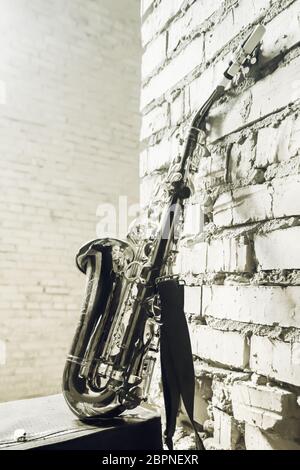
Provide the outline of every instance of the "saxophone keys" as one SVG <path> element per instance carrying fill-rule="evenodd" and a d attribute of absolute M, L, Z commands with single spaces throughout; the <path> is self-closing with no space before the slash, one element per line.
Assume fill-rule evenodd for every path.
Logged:
<path fill-rule="evenodd" d="M 111 379 L 112 378 L 118 381 L 122 381 L 123 377 L 123 372 L 118 370 L 113 370 L 111 375 Z"/>
<path fill-rule="evenodd" d="M 145 255 L 146 259 L 148 259 L 152 251 L 153 247 L 153 243 L 151 242 L 147 242 L 144 247 L 143 252 L 144 250 L 144 257 Z"/>
<path fill-rule="evenodd" d="M 206 141 L 206 132 L 204 130 L 200 129 L 199 128 L 198 136 L 198 140 L 200 144 L 204 144 Z"/>
<path fill-rule="evenodd" d="M 171 173 L 169 183 L 172 184 L 176 183 L 182 180 L 183 177 L 181 173 L 177 172 L 172 174 Z"/>
<path fill-rule="evenodd" d="M 121 402 L 125 404 L 126 408 L 130 410 L 135 408 L 140 404 L 143 399 L 143 392 L 141 387 L 137 385 L 131 387 L 128 391 L 123 389 L 120 393 L 120 396 Z"/>
<path fill-rule="evenodd" d="M 128 383 L 131 384 L 136 384 L 140 382 L 141 380 L 142 379 L 138 376 L 133 374 L 131 374 L 128 380 Z"/>
<path fill-rule="evenodd" d="M 202 129 L 195 127 L 190 128 L 195 132 L 197 132 L 197 141 L 201 144 L 205 143 L 206 141 L 206 136 L 207 138 L 206 132 Z"/>

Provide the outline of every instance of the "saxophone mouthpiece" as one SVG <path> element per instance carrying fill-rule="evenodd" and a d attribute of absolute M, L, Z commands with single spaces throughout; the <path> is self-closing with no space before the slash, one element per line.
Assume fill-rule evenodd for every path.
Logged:
<path fill-rule="evenodd" d="M 260 43 L 262 38 L 266 32 L 266 28 L 261 24 L 259 24 L 242 44 L 234 53 L 233 58 L 224 74 L 225 78 L 230 81 L 237 75 L 244 66 L 249 66 L 253 65 L 256 61 L 251 62 L 253 54 Z M 223 83 L 226 84 L 226 81 Z"/>
<path fill-rule="evenodd" d="M 246 40 L 242 46 L 242 48 L 244 51 L 246 55 L 251 55 L 254 51 L 260 42 L 264 35 L 266 31 L 266 28 L 261 24 L 259 24 L 253 31 L 250 35 Z"/>

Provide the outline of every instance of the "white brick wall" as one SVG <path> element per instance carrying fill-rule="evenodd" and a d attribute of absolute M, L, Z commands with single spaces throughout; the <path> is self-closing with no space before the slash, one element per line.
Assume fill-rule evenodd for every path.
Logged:
<path fill-rule="evenodd" d="M 240 404 L 250 407 L 260 408 L 262 413 L 267 410 L 271 412 L 276 413 L 283 419 L 288 418 L 296 418 L 299 414 L 299 407 L 297 403 L 297 398 L 295 394 L 289 391 L 274 386 L 258 385 L 250 382 L 237 382 L 233 385 L 232 394 L 232 398 L 233 406 Z"/>
<path fill-rule="evenodd" d="M 140 55 L 139 36 L 139 4 L 134 0 L 118 2 L 83 0 L 16 1 L 2 0 L 0 20 L 1 44 L 0 79 L 6 87 L 6 104 L 0 104 L 0 184 L 1 188 L 0 271 L 0 343 L 6 345 L 6 364 L 1 366 L 0 401 L 59 392 L 61 388 L 61 376 L 66 356 L 79 316 L 85 280 L 75 266 L 74 257 L 79 247 L 86 241 L 96 236 L 96 208 L 100 202 L 115 202 L 118 194 L 128 195 L 129 202 L 137 202 L 138 148 L 139 116 L 138 112 Z"/>
<path fill-rule="evenodd" d="M 295 442 L 295 441 L 284 439 L 279 436 L 272 433 L 268 433 L 261 431 L 258 427 L 250 425 L 246 423 L 245 428 L 245 445 L 247 450 L 300 450 L 300 445 Z"/>
<path fill-rule="evenodd" d="M 300 98 L 300 94 L 299 87 L 295 87 L 298 77 L 300 60 L 298 57 L 287 64 L 283 63 L 273 74 L 258 82 L 246 93 L 223 105 L 217 106 L 211 114 L 212 133 L 211 138 L 212 141 L 220 138 L 263 117 L 275 112 L 294 102 Z M 245 106 L 248 111 L 245 116 Z M 290 93 L 286 92 L 290 89 Z M 284 87 L 281 85 L 285 83 Z"/>
<path fill-rule="evenodd" d="M 279 325 L 285 327 L 300 327 L 300 289 L 296 286 L 292 286 L 284 288 L 280 287 L 258 286 L 215 286 L 203 286 L 203 299 L 202 303 L 203 315 L 211 316 L 215 318 L 232 320 L 245 323 L 247 322 L 262 325 Z"/>
<path fill-rule="evenodd" d="M 203 358 L 216 363 L 228 365 L 240 369 L 244 368 L 247 364 L 249 360 L 249 351 L 247 339 L 241 335 L 235 332 L 226 332 L 214 329 L 207 326 L 198 326 L 194 324 L 191 324 L 192 353 L 201 358 Z"/>
<path fill-rule="evenodd" d="M 179 147 L 171 137 L 178 133 L 183 136 L 188 120 L 205 100 L 218 82 L 231 56 L 231 52 L 246 36 L 259 20 L 266 26 L 259 62 L 245 81 L 239 80 L 238 85 L 213 107 L 208 116 L 210 127 L 207 137 L 210 155 L 200 161 L 198 174 L 194 177 L 195 195 L 186 204 L 185 218 L 175 270 L 187 281 L 185 310 L 192 322 L 190 328 L 194 354 L 206 363 L 212 377 L 219 377 L 220 371 L 217 365 L 258 374 L 258 380 L 277 382 L 277 388 L 268 390 L 270 403 L 276 403 L 278 394 L 288 394 L 289 385 L 293 385 L 300 395 L 299 342 L 299 240 L 300 210 L 299 160 L 300 128 L 299 113 L 300 95 L 299 0 L 249 2 L 245 0 L 204 2 L 204 1 L 153 2 L 144 16 L 142 31 L 144 50 L 144 69 L 141 95 L 143 156 L 142 186 L 151 189 L 143 197 L 144 205 L 150 196 L 152 184 L 162 175 L 169 163 L 179 152 Z M 219 410 L 220 401 L 215 388 L 212 399 L 215 425 L 213 448 L 255 448 L 296 448 L 295 438 L 300 439 L 299 416 L 294 419 L 292 436 L 280 424 L 277 436 L 262 435 L 259 424 L 265 400 L 262 393 L 257 395 L 255 403 L 242 404 L 236 417 L 247 428 L 238 443 L 232 441 L 235 427 L 230 389 L 221 402 L 227 406 Z M 201 224 L 195 215 L 205 211 L 206 223 Z M 246 339 L 240 331 L 255 331 L 255 336 Z M 269 423 L 277 410 L 264 418 Z M 249 418 L 255 416 L 255 422 Z"/>
<path fill-rule="evenodd" d="M 259 269 L 263 270 L 288 269 L 299 269 L 300 265 L 300 251 L 297 247 L 300 235 L 300 227 L 295 227 L 289 228 L 282 230 L 278 230 L 262 235 L 257 235 L 254 239 L 255 251 Z M 295 249 L 287 249 L 287 247 L 295 247 Z M 296 286 L 294 289 L 298 290 Z"/>
<path fill-rule="evenodd" d="M 214 440 L 217 445 L 222 449 L 227 450 L 234 450 L 237 444 L 240 437 L 240 432 L 236 421 L 233 417 L 222 411 L 216 408 L 213 409 L 214 423 Z"/>
<path fill-rule="evenodd" d="M 213 212 L 215 225 L 221 226 L 240 225 L 255 221 L 263 221 L 275 218 L 281 218 L 287 216 L 297 216 L 300 212 L 299 194 L 300 186 L 300 177 L 297 175 L 284 178 L 279 178 L 271 183 L 254 185 L 249 186 L 237 189 L 229 193 L 222 194 L 216 201 Z"/>
<path fill-rule="evenodd" d="M 158 99 L 169 89 L 173 87 L 199 64 L 199 59 L 203 53 L 203 36 L 198 37 L 192 42 L 178 55 L 170 62 L 165 66 L 163 70 L 153 77 L 146 86 L 142 89 L 141 98 L 141 108 L 143 108 L 156 99 Z"/>
<path fill-rule="evenodd" d="M 251 339 L 250 358 L 250 368 L 254 371 L 278 380 L 298 386 L 300 386 L 300 342 L 298 341 L 286 342 L 270 339 L 266 337 L 253 336 Z"/>
<path fill-rule="evenodd" d="M 155 35 L 161 31 L 161 30 L 171 18 L 179 12 L 181 7 L 184 3 L 184 0 L 164 0 L 163 2 L 159 2 L 156 7 L 153 11 L 151 15 L 146 18 L 142 25 L 142 43 L 144 47 Z"/>

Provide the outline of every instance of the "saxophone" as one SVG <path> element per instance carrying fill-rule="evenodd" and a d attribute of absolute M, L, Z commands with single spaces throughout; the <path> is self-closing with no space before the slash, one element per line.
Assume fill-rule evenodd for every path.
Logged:
<path fill-rule="evenodd" d="M 241 70 L 256 62 L 260 42 L 266 28 L 259 24 L 235 53 L 220 83 L 193 117 L 182 156 L 172 164 L 163 184 L 159 184 L 154 192 L 152 200 L 144 214 L 134 222 L 125 241 L 112 238 L 98 239 L 88 243 L 81 248 L 76 258 L 77 267 L 86 275 L 86 289 L 80 318 L 63 373 L 63 394 L 70 409 L 82 420 L 92 420 L 119 416 L 123 411 L 137 407 L 141 402 L 147 400 L 159 345 L 160 307 L 159 297 L 157 293 L 157 283 L 162 277 L 171 275 L 170 270 L 176 251 L 176 238 L 175 233 L 180 220 L 183 202 L 191 195 L 190 175 L 195 167 L 194 154 L 203 155 L 206 151 L 203 141 L 206 117 L 212 105 L 221 97 L 232 80 Z"/>

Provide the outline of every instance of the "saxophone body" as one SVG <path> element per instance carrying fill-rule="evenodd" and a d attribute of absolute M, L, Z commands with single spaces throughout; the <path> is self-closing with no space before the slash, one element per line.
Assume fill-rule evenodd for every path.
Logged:
<path fill-rule="evenodd" d="M 125 241 L 112 238 L 98 239 L 86 244 L 80 249 L 76 259 L 78 268 L 86 275 L 86 289 L 80 318 L 65 366 L 63 377 L 63 394 L 70 409 L 82 420 L 95 420 L 119 416 L 123 411 L 134 408 L 147 399 L 159 344 L 160 304 L 156 286 L 161 276 L 172 275 L 171 267 L 176 253 L 176 238 L 174 234 L 180 224 L 183 202 L 191 194 L 190 173 L 197 170 L 199 157 L 208 155 L 205 145 L 205 119 L 210 108 L 224 93 L 226 87 L 243 66 L 255 63 L 253 53 L 258 50 L 259 43 L 266 29 L 259 24 L 237 51 L 225 72 L 222 80 L 192 119 L 182 157 L 174 160 L 164 182 L 158 184 L 142 221 L 136 220 Z"/>
<path fill-rule="evenodd" d="M 98 239 L 84 246 L 77 256 L 77 265 L 86 276 L 86 290 L 81 315 L 65 367 L 63 379 L 63 393 L 70 408 L 81 419 L 88 420 L 118 416 L 126 409 L 134 408 L 147 397 L 149 381 L 155 362 L 154 354 L 158 347 L 158 318 L 150 307 L 150 301 L 154 294 L 152 287 L 147 284 L 151 277 L 151 272 L 147 265 L 148 259 L 145 250 L 149 243 L 134 247 L 131 243 L 114 239 Z"/>

